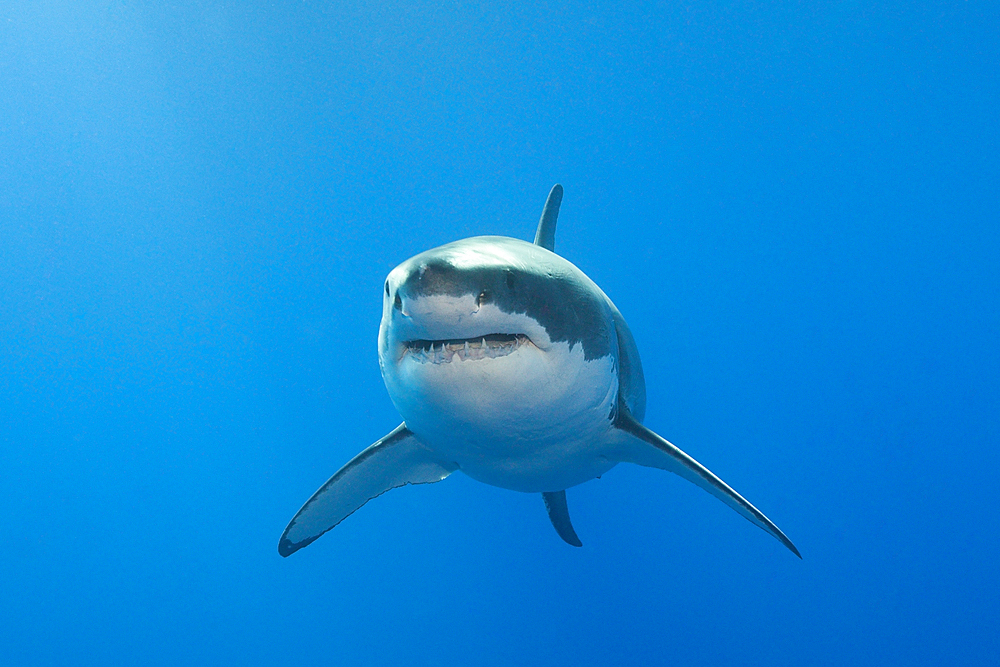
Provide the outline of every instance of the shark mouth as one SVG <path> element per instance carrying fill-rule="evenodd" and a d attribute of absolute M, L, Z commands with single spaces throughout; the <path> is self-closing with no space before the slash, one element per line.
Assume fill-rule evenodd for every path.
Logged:
<path fill-rule="evenodd" d="M 522 334 L 488 334 L 484 336 L 467 339 L 429 340 L 412 340 L 405 343 L 404 356 L 408 355 L 414 360 L 420 363 L 447 363 L 457 360 L 462 361 L 500 358 L 509 355 L 524 345 L 532 343 L 529 338 Z"/>

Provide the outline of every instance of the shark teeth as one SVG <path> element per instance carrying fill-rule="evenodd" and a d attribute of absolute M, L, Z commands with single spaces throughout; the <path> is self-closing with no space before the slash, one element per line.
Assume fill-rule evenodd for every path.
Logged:
<path fill-rule="evenodd" d="M 530 342 L 527 336 L 520 334 L 487 334 L 489 335 L 468 339 L 434 340 L 415 340 L 406 342 L 405 353 L 417 362 L 440 364 L 456 360 L 460 361 L 498 358 L 509 355 L 523 345 Z"/>

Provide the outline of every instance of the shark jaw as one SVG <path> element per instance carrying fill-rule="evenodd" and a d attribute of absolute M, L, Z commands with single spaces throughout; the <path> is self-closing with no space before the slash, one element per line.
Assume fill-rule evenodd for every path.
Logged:
<path fill-rule="evenodd" d="M 522 347 L 528 345 L 535 346 L 525 334 L 487 334 L 487 335 L 464 339 L 447 339 L 437 340 L 417 339 L 403 342 L 403 356 L 422 364 L 427 363 L 438 364 L 462 361 L 477 361 L 487 359 L 494 359 L 510 355 Z"/>

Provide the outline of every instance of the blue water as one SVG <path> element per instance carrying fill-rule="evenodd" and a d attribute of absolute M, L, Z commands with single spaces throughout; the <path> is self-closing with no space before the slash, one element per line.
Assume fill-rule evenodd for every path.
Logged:
<path fill-rule="evenodd" d="M 0 656 L 9 665 L 649 665 L 995 665 L 1000 654 L 999 484 L 1000 390 L 1000 5 L 994 2 L 676 2 L 615 4 L 426 2 L 141 3 L 118 0 L 10 2 L 0 14 Z M 399 423 L 379 376 L 376 343 L 383 277 L 398 263 L 424 249 L 468 235 L 501 234 L 530 240 L 549 187 L 566 187 L 556 247 L 604 288 L 628 319 L 643 358 L 649 397 L 647 424 L 706 464 L 772 518 L 801 549 L 803 561 L 707 494 L 666 472 L 626 466 L 567 492 L 582 550 L 565 545 L 549 525 L 540 498 L 488 487 L 464 477 L 390 492 L 288 560 L 277 555 L 277 537 L 302 502 L 345 461 Z"/>

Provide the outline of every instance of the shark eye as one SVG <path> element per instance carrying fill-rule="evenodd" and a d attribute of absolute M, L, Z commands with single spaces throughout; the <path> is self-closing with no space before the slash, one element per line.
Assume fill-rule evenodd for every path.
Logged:
<path fill-rule="evenodd" d="M 508 289 L 512 291 L 514 288 L 514 275 L 511 271 L 507 271 L 505 278 L 506 284 Z"/>
<path fill-rule="evenodd" d="M 477 296 L 477 303 L 480 307 L 485 303 L 489 302 L 490 298 L 489 294 L 485 289 Z"/>
<path fill-rule="evenodd" d="M 397 310 L 401 310 L 402 306 L 402 303 L 401 298 L 398 293 L 397 293 L 394 300 L 394 306 Z"/>

